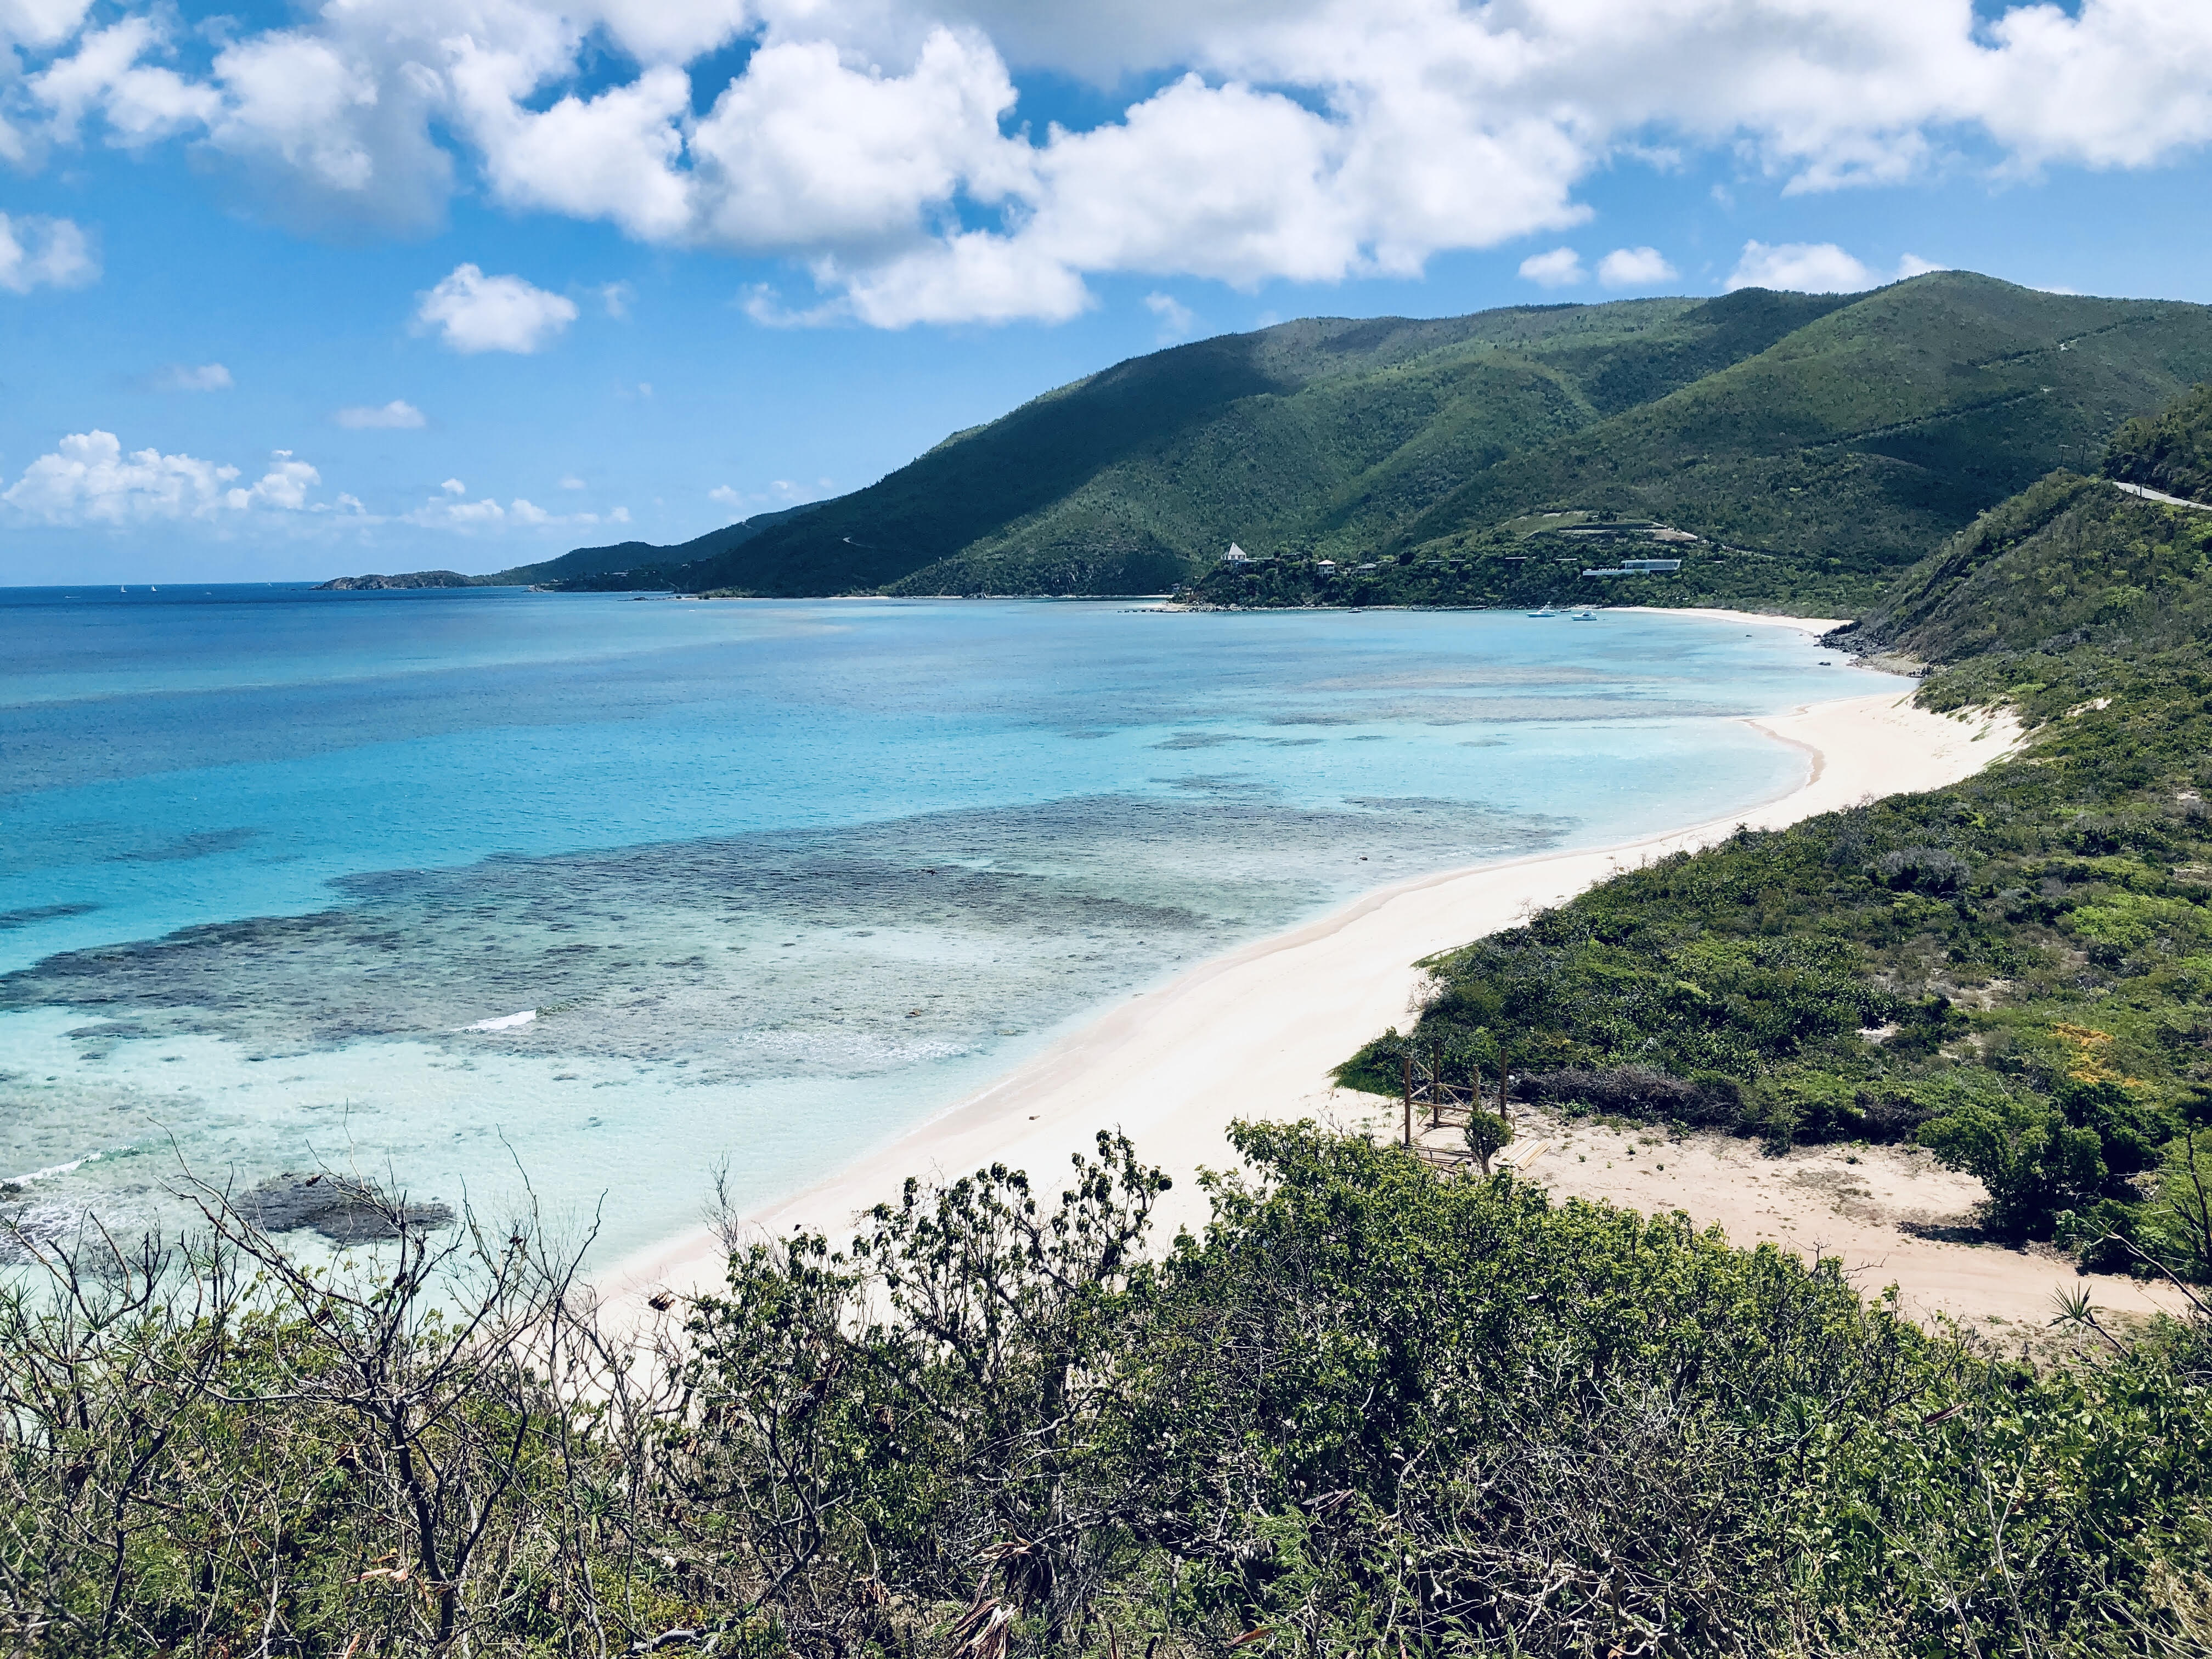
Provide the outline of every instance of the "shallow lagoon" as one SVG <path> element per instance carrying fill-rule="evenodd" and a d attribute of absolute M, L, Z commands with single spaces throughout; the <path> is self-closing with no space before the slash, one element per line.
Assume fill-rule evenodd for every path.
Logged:
<path fill-rule="evenodd" d="M 789 1189 L 930 1115 L 1068 1026 L 1188 964 L 1405 875 L 1723 815 L 1789 787 L 1802 761 L 1726 716 L 1880 689 L 1789 630 L 1615 612 L 1586 623 L 1497 613 L 1175 614 L 1118 603 L 702 603 L 474 590 L 327 595 L 295 587 L 0 596 L 0 1175 L 36 1176 L 17 1197 L 55 1226 L 88 1210 L 126 1229 L 169 1214 L 177 1163 L 238 1185 L 318 1159 L 393 1176 L 416 1195 L 509 1202 L 521 1170 L 556 1213 L 603 1212 L 601 1260 L 691 1225 L 720 1160 L 741 1203 Z"/>

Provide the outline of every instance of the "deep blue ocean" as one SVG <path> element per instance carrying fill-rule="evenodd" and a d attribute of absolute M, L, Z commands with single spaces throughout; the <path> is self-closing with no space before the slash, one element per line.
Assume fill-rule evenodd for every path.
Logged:
<path fill-rule="evenodd" d="M 1788 788 L 1802 758 L 1728 718 L 1882 689 L 1790 630 L 1616 612 L 1585 623 L 1504 613 L 1174 613 L 1124 602 L 697 602 L 476 590 L 354 593 L 179 585 L 158 590 L 0 590 L 0 1172 L 12 1211 L 47 1231 L 93 1217 L 123 1231 L 173 1218 L 179 1170 L 234 1186 L 321 1163 L 496 1211 L 527 1179 L 556 1216 L 603 1215 L 599 1261 L 696 1224 L 717 1161 L 744 1204 L 789 1190 L 933 1114 L 1072 1024 L 1191 963 L 1410 874 L 1723 815 Z"/>

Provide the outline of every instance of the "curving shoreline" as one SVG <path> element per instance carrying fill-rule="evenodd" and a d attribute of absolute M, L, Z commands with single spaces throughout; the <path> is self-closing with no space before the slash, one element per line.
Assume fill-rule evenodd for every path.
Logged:
<path fill-rule="evenodd" d="M 1101 1129 L 1121 1128 L 1177 1182 L 1158 1218 L 1168 1232 L 1206 1213 L 1195 1171 L 1234 1164 L 1224 1131 L 1236 1117 L 1364 1119 L 1363 1097 L 1333 1098 L 1328 1071 L 1382 1028 L 1403 1022 L 1421 977 L 1416 961 L 1499 929 L 1644 860 L 1713 843 L 1742 825 L 1769 830 L 1880 795 L 1931 789 L 1966 777 L 2017 745 L 2019 729 L 2008 716 L 1949 717 L 1914 708 L 1906 689 L 1813 706 L 1744 722 L 1806 755 L 1805 777 L 1791 790 L 1727 817 L 1607 847 L 1542 854 L 1441 872 L 1374 891 L 1324 917 L 1208 961 L 1091 1022 L 969 1098 L 828 1177 L 746 1218 L 765 1236 L 805 1225 L 841 1239 L 860 1212 L 896 1194 L 907 1175 L 954 1176 L 996 1161 L 1030 1170 L 1042 1189 Z M 723 1250 L 713 1231 L 703 1228 L 615 1263 L 592 1280 L 613 1313 L 656 1291 L 693 1291 L 720 1283 Z M 1741 622 L 1826 631 L 1823 621 L 1743 616 Z"/>

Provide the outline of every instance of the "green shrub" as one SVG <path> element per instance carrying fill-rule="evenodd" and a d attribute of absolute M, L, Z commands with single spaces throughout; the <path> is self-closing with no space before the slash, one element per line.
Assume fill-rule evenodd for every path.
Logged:
<path fill-rule="evenodd" d="M 1921 1126 L 1917 1137 L 1945 1166 L 1972 1174 L 1988 1191 L 1988 1219 L 1992 1229 L 2008 1238 L 2051 1238 L 2062 1213 L 2091 1204 L 2101 1195 L 2107 1175 L 2095 1131 L 2075 1127 L 2052 1108 L 2036 1099 L 2013 1095 L 1990 1095 L 1960 1105 Z"/>
<path fill-rule="evenodd" d="M 1477 1159 L 1484 1175 L 1490 1175 L 1492 1158 L 1513 1139 L 1514 1134 L 1511 1124 L 1498 1115 L 1478 1109 L 1471 1111 L 1464 1136 L 1466 1146 Z"/>

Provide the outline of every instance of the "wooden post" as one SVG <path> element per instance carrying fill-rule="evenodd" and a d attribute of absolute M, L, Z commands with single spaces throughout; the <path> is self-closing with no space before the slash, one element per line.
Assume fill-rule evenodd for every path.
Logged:
<path fill-rule="evenodd" d="M 1509 1069 L 1505 1056 L 1501 1050 L 1500 1069 L 1498 1081 L 1498 1115 L 1501 1120 L 1510 1126 L 1511 1121 L 1507 1091 L 1508 1088 Z"/>
<path fill-rule="evenodd" d="M 1430 1127 L 1432 1131 L 1441 1125 L 1443 1104 L 1443 1082 L 1441 1066 L 1441 1036 L 1432 1039 L 1431 1059 L 1430 1092 L 1431 1119 Z"/>
<path fill-rule="evenodd" d="M 1412 1051 L 1409 1044 L 1402 1055 L 1401 1088 L 1403 1104 L 1403 1145 L 1409 1149 L 1413 1146 L 1412 1122 Z"/>

